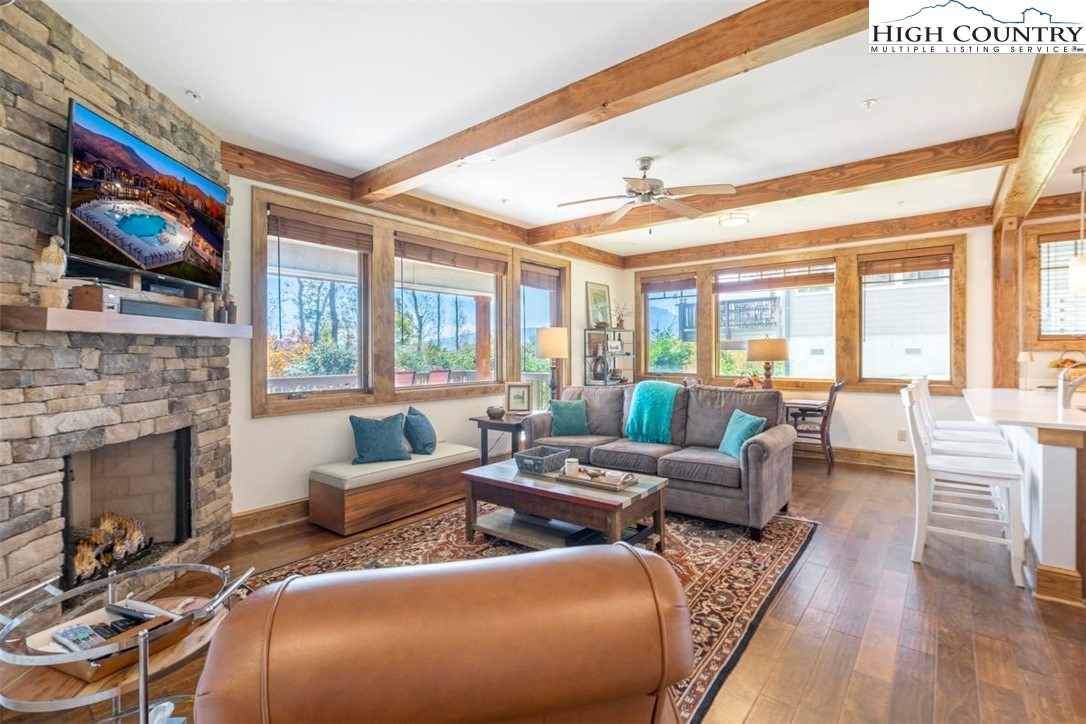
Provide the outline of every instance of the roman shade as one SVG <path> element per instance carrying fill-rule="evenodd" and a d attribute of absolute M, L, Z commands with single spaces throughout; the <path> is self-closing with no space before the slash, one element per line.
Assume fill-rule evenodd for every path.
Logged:
<path fill-rule="evenodd" d="M 289 239 L 323 245 L 368 252 L 372 250 L 372 226 L 272 204 L 268 204 L 268 238 Z"/>
<path fill-rule="evenodd" d="M 806 262 L 800 264 L 755 266 L 717 272 L 712 291 L 717 294 L 741 292 L 755 290 L 767 290 L 810 287 L 832 285 L 835 281 L 835 262 L 831 259 Z"/>
<path fill-rule="evenodd" d="M 525 262 L 521 264 L 521 285 L 546 290 L 557 293 L 560 289 L 561 270 L 554 268 Z"/>
<path fill-rule="evenodd" d="M 501 254 L 480 249 L 474 249 L 446 243 L 413 234 L 396 231 L 395 236 L 395 253 L 398 258 L 468 270 L 493 274 L 505 274 L 507 267 L 507 258 Z"/>
<path fill-rule="evenodd" d="M 641 284 L 641 293 L 644 294 L 692 290 L 696 289 L 696 279 L 693 275 L 683 277 L 672 277 L 656 279 L 642 279 Z"/>
<path fill-rule="evenodd" d="M 907 250 L 858 256 L 859 272 L 860 276 L 871 276 L 945 270 L 953 270 L 953 248 L 948 246 L 914 250 Z"/>

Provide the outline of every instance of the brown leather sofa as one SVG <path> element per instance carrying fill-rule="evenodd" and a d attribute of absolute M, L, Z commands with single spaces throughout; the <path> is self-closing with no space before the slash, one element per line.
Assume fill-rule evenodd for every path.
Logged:
<path fill-rule="evenodd" d="M 674 722 L 678 719 L 667 688 L 690 673 L 693 658 L 689 613 L 683 588 L 669 563 L 654 553 L 620 544 L 536 552 L 493 559 L 295 577 L 260 589 L 235 606 L 214 638 L 197 688 L 195 722 L 421 722 L 484 721 L 551 722 Z"/>

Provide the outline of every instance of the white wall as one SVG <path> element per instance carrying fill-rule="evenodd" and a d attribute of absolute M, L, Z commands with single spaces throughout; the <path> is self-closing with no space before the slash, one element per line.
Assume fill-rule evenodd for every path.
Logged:
<path fill-rule="evenodd" d="M 308 493 L 308 471 L 317 465 L 349 459 L 355 455 L 348 415 L 379 417 L 406 410 L 407 405 L 394 405 L 255 419 L 251 416 L 250 368 L 251 346 L 249 340 L 232 340 L 230 362 L 232 407 L 231 428 L 233 459 L 233 510 L 237 513 L 306 497 Z M 230 285 L 239 307 L 239 322 L 251 324 L 251 206 L 253 181 L 233 176 L 229 184 L 233 198 L 229 223 Z M 585 281 L 609 284 L 613 305 L 620 300 L 632 303 L 632 272 L 574 260 L 571 267 L 572 290 L 572 372 L 574 385 L 583 380 L 583 366 L 577 358 L 583 353 L 583 336 L 579 330 L 586 324 Z M 413 403 L 432 420 L 440 439 L 475 446 L 479 445 L 479 430 L 466 418 L 482 414 L 488 405 L 504 403 L 501 396 Z M 509 436 L 504 434 L 493 452 L 509 451 Z M 493 447 L 497 436 L 491 434 L 490 442 Z M 300 196 L 307 196 L 285 189 L 280 190 Z M 331 204 L 336 202 L 309 195 Z"/>

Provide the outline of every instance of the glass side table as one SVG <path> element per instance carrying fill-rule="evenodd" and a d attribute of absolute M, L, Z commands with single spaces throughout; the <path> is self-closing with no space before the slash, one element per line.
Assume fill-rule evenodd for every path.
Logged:
<path fill-rule="evenodd" d="M 77 708 L 112 700 L 114 721 L 138 712 L 141 724 L 148 721 L 150 708 L 161 702 L 176 699 L 149 700 L 148 682 L 176 670 L 204 651 L 228 612 L 231 597 L 255 571 L 251 568 L 232 580 L 229 567 L 219 568 L 204 564 L 168 564 L 125 571 L 63 592 L 49 585 L 38 588 L 50 597 L 9 619 L 0 617 L 4 625 L 0 635 L 0 705 L 17 712 L 45 713 Z M 118 593 L 140 577 L 194 572 L 220 584 L 213 596 L 157 597 L 150 602 L 177 615 L 175 620 L 130 636 L 122 635 L 85 651 L 60 653 L 31 647 L 27 640 L 74 618 L 64 612 L 64 604 L 75 599 L 101 597 L 101 608 L 108 603 L 124 603 Z M 140 695 L 136 709 L 121 710 L 121 696 L 134 690 Z M 57 666 L 78 674 L 63 673 Z"/>

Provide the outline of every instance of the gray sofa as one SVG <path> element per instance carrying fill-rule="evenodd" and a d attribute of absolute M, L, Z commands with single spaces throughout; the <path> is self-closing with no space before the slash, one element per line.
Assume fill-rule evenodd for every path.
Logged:
<path fill-rule="evenodd" d="M 762 527 L 779 511 L 787 507 L 792 491 L 792 451 L 797 432 L 787 423 L 781 392 L 773 390 L 751 391 L 702 385 L 678 389 L 673 408 L 670 445 L 632 442 L 624 434 L 635 385 L 568 387 L 561 391 L 560 399 L 586 401 L 589 434 L 580 436 L 551 436 L 551 412 L 528 415 L 523 424 L 527 446 L 544 445 L 567 448 L 582 462 L 605 468 L 633 471 L 667 477 L 666 510 L 747 526 L 756 540 L 760 540 Z M 766 428 L 743 445 L 739 459 L 718 451 L 727 423 L 735 408 L 767 419 Z"/>

